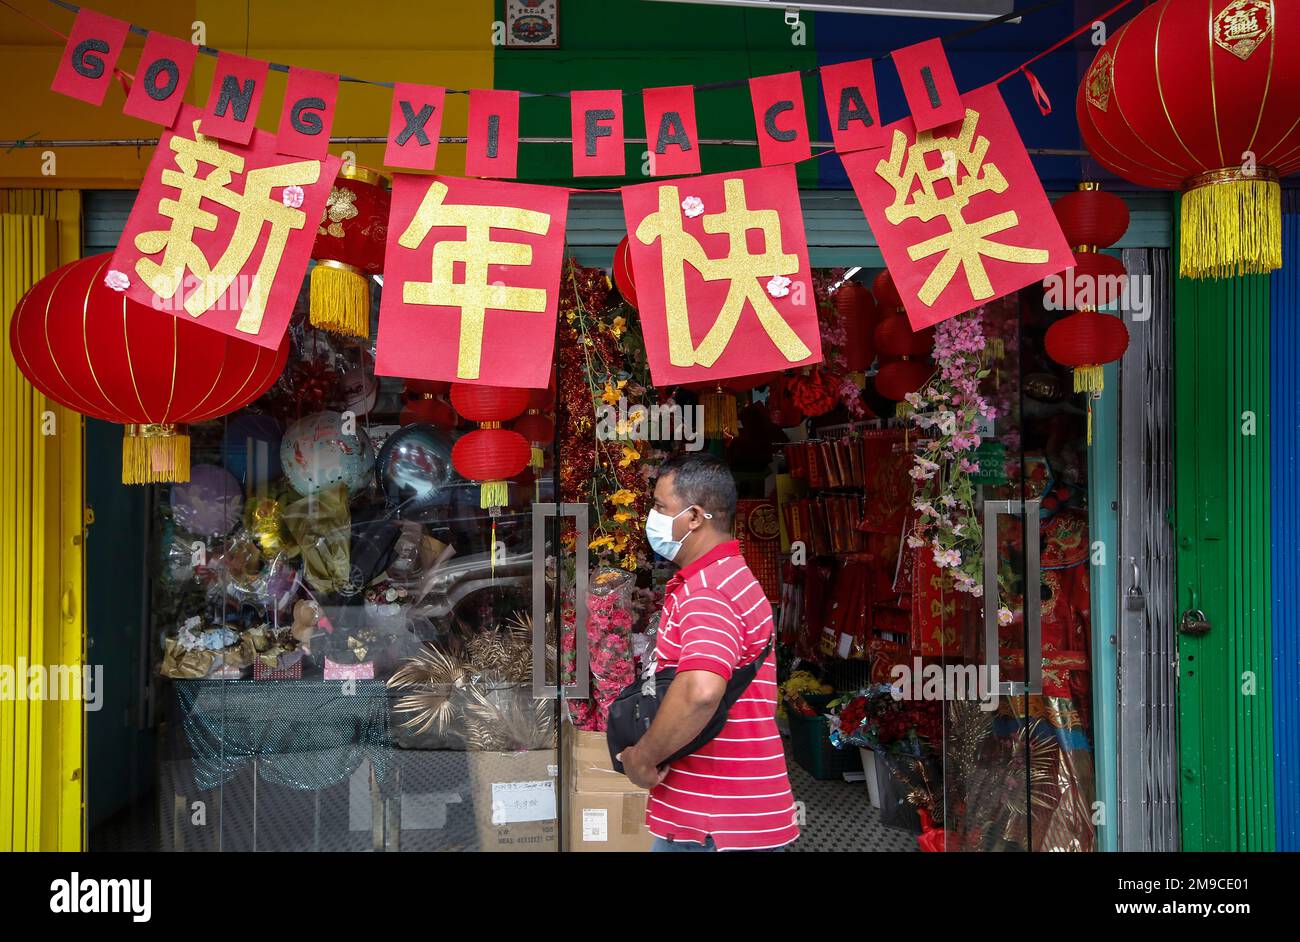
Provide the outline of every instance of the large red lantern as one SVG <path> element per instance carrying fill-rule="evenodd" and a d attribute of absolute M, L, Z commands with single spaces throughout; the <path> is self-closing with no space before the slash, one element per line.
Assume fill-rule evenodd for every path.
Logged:
<path fill-rule="evenodd" d="M 1091 154 L 1109 170 L 1130 181 L 1155 188 L 1181 190 L 1181 274 L 1197 278 L 1268 272 L 1281 267 L 1281 178 L 1300 169 L 1300 126 L 1294 111 L 1300 96 L 1300 58 L 1292 53 L 1300 42 L 1300 6 L 1268 0 L 1162 0 L 1145 8 L 1115 33 L 1096 55 L 1077 94 L 1076 110 L 1082 136 Z"/>
<path fill-rule="evenodd" d="M 312 250 L 312 257 L 317 263 L 312 269 L 310 279 L 310 321 L 316 327 L 352 336 L 367 337 L 369 332 L 370 298 L 369 284 L 372 276 L 382 271 L 391 197 L 387 177 L 379 172 L 352 164 L 341 169 L 329 195 Z"/>
<path fill-rule="evenodd" d="M 46 397 L 84 415 L 125 425 L 122 478 L 126 484 L 189 481 L 189 438 L 182 426 L 232 413 L 261 396 L 282 373 L 288 352 L 287 338 L 276 351 L 222 334 L 191 321 L 134 301 L 105 284 L 112 256 L 104 253 L 61 266 L 32 287 L 19 302 L 10 321 L 10 351 L 23 375 Z"/>
<path fill-rule="evenodd" d="M 620 294 L 632 309 L 637 309 L 637 300 L 629 246 L 629 237 L 625 236 L 616 246 L 613 264 L 613 279 Z"/>
<path fill-rule="evenodd" d="M 878 273 L 872 284 L 872 290 L 881 315 L 899 313 L 905 309 L 900 295 L 889 271 L 885 269 Z"/>
<path fill-rule="evenodd" d="M 933 327 L 920 331 L 913 331 L 910 322 L 905 314 L 893 314 L 886 317 L 877 325 L 874 335 L 875 346 L 882 355 L 892 358 L 906 358 L 928 357 L 933 349 Z"/>
<path fill-rule="evenodd" d="M 918 392 L 934 373 L 934 366 L 925 360 L 902 359 L 882 365 L 875 377 L 875 388 L 880 395 L 895 402 L 902 402 L 908 394 Z"/>
<path fill-rule="evenodd" d="M 874 361 L 876 354 L 873 335 L 876 324 L 877 314 L 875 301 L 870 291 L 859 282 L 847 281 L 837 290 L 834 297 L 834 303 L 846 336 L 844 351 L 847 369 L 852 372 L 861 372 L 869 368 Z"/>
<path fill-rule="evenodd" d="M 465 418 L 480 423 L 480 428 L 463 435 L 452 448 L 452 464 L 463 477 L 480 483 L 481 507 L 488 508 L 504 506 L 509 502 L 508 479 L 515 477 L 530 464 L 531 450 L 528 440 L 516 431 L 500 427 L 501 423 L 516 418 L 526 409 L 531 395 L 530 390 L 474 384 L 454 383 L 451 388 L 451 401 L 457 412 Z"/>

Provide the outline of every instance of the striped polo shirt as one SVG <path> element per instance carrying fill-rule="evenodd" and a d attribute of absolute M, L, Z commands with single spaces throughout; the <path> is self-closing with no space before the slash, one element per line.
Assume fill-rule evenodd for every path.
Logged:
<path fill-rule="evenodd" d="M 647 828 L 657 838 L 703 843 L 711 835 L 718 850 L 759 849 L 783 846 L 795 840 L 799 833 L 783 747 L 775 719 L 777 689 L 774 649 L 769 653 L 753 682 L 731 709 L 720 735 L 696 752 L 672 763 L 664 780 L 651 790 L 647 810 Z M 678 572 L 668 583 L 656 645 L 657 669 L 706 670 L 729 679 L 735 667 L 752 662 L 762 651 L 774 627 L 771 605 L 740 552 L 737 541 L 722 544 Z"/>

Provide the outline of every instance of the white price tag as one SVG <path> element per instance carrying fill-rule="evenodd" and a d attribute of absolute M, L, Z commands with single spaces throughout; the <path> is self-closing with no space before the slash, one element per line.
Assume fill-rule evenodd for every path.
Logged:
<path fill-rule="evenodd" d="M 852 636 L 846 633 L 841 633 L 838 646 L 838 655 L 840 658 L 847 659 L 851 650 Z"/>
<path fill-rule="evenodd" d="M 492 787 L 492 824 L 499 825 L 556 819 L 557 814 L 554 784 L 550 781 L 526 781 L 524 782 L 494 783 Z"/>
<path fill-rule="evenodd" d="M 583 842 L 608 842 L 609 838 L 608 817 L 608 810 L 603 808 L 596 808 L 592 809 L 583 809 Z"/>

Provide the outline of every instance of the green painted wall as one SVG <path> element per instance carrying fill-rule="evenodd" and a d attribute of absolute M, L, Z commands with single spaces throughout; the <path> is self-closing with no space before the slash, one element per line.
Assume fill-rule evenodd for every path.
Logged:
<path fill-rule="evenodd" d="M 697 86 L 761 75 L 813 68 L 817 66 L 812 14 L 803 14 L 803 45 L 792 43 L 798 36 L 783 23 L 780 11 L 646 2 L 642 0 L 560 0 L 560 50 L 496 48 L 493 87 L 539 92 L 618 88 L 628 91 L 664 85 L 696 84 L 697 127 L 701 138 L 754 140 L 755 128 L 747 85 L 730 89 L 708 90 Z M 642 174 L 644 145 L 627 145 L 625 178 L 573 178 L 570 144 L 521 145 L 518 179 L 590 189 L 650 180 Z M 569 137 L 570 115 L 568 98 L 525 98 L 521 103 L 521 136 Z M 759 166 L 756 147 L 716 146 L 701 148 L 703 173 Z M 624 134 L 629 138 L 646 136 L 640 96 L 625 96 Z M 821 89 L 815 74 L 804 78 L 805 105 L 815 137 Z M 801 186 L 814 187 L 817 181 L 816 159 L 798 165 Z M 503 2 L 497 1 L 497 17 L 503 19 Z"/>
<path fill-rule="evenodd" d="M 1270 851 L 1275 843 L 1273 804 L 1273 727 L 1271 709 L 1270 385 L 1270 286 L 1266 276 L 1209 281 L 1176 280 L 1174 304 L 1176 507 L 1178 610 L 1202 608 L 1213 627 L 1202 637 L 1179 635 L 1179 732 L 1183 850 Z"/>

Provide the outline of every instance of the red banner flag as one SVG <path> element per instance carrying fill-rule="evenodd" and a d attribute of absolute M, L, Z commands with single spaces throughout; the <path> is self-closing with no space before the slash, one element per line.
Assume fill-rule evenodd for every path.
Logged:
<path fill-rule="evenodd" d="M 124 113 L 171 128 L 184 97 L 199 49 L 193 43 L 152 30 L 147 37 L 135 74 L 136 80 L 131 86 L 123 109 Z"/>
<path fill-rule="evenodd" d="M 885 137 L 881 124 L 874 74 L 874 63 L 870 58 L 821 66 L 820 71 L 826 106 L 836 152 L 847 152 L 878 147 L 884 145 Z"/>
<path fill-rule="evenodd" d="M 127 22 L 83 8 L 78 12 L 51 86 L 53 91 L 96 105 L 102 105 L 113 76 L 114 67 L 122 51 L 130 28 Z"/>
<path fill-rule="evenodd" d="M 421 170 L 435 169 L 445 98 L 445 88 L 403 83 L 395 83 L 392 99 L 389 130 L 384 159 L 387 166 Z"/>
<path fill-rule="evenodd" d="M 966 94 L 963 122 L 946 127 L 954 136 L 937 136 L 933 131 L 917 132 L 910 117 L 887 126 L 889 150 L 860 151 L 841 158 L 914 327 L 919 330 L 1071 267 L 1074 258 L 996 84 Z"/>
<path fill-rule="evenodd" d="M 568 197 L 566 189 L 503 182 L 397 174 L 394 182 L 385 259 L 385 288 L 381 302 L 376 361 L 377 374 L 419 379 L 545 389 L 550 381 L 560 274 L 564 250 Z"/>
<path fill-rule="evenodd" d="M 801 77 L 797 71 L 782 74 L 754 77 L 749 82 L 761 162 L 765 166 L 796 162 L 810 157 L 811 153 Z"/>
<path fill-rule="evenodd" d="M 657 386 L 709 381 L 795 367 L 821 361 L 819 327 L 794 167 L 788 165 L 624 187 L 622 193 L 633 268 L 636 273 L 639 311 L 652 378 Z"/>
<path fill-rule="evenodd" d="M 699 173 L 701 168 L 696 119 L 693 86 L 680 86 L 644 89 L 643 94 L 644 115 L 651 176 L 662 176 Z"/>
<path fill-rule="evenodd" d="M 476 89 L 469 92 L 466 162 L 466 176 L 511 179 L 517 175 L 517 162 L 519 131 L 519 92 L 511 90 L 488 90 Z"/>
<path fill-rule="evenodd" d="M 276 146 L 280 153 L 321 160 L 327 153 L 334 118 L 339 82 L 339 75 L 295 67 L 289 71 L 283 103 Z"/>
<path fill-rule="evenodd" d="M 913 121 L 918 131 L 925 131 L 963 119 L 964 108 L 941 41 L 935 38 L 901 49 L 895 50 L 890 54 L 899 76 Z"/>
<path fill-rule="evenodd" d="M 309 256 L 340 161 L 338 157 L 292 161 L 276 153 L 276 136 L 257 130 L 247 147 L 226 143 L 198 132 L 202 112 L 185 104 L 173 128 L 162 134 L 112 260 L 111 284 L 135 300 L 222 332 L 276 350 L 286 329 L 306 271 Z"/>
<path fill-rule="evenodd" d="M 252 136 L 269 69 L 269 63 L 224 52 L 219 52 L 205 112 L 203 116 L 200 130 L 203 135 L 246 145 Z"/>
<path fill-rule="evenodd" d="M 625 158 L 622 93 L 618 90 L 593 91 L 589 90 L 576 90 L 571 92 L 571 120 L 573 171 L 575 177 L 598 176 L 623 176 L 625 168 Z"/>

